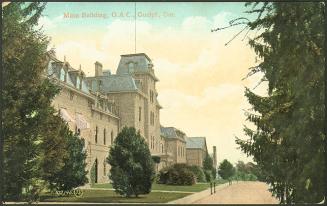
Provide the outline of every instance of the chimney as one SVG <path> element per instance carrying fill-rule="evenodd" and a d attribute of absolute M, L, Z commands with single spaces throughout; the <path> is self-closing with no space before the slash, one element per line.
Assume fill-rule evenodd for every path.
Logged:
<path fill-rule="evenodd" d="M 96 61 L 95 64 L 95 76 L 103 76 L 102 68 L 102 64 L 100 62 Z"/>
<path fill-rule="evenodd" d="M 213 164 L 216 169 L 217 166 L 217 159 L 216 146 L 213 146 Z"/>

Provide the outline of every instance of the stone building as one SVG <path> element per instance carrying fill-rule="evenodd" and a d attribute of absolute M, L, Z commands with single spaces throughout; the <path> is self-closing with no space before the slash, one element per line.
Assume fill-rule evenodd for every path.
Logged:
<path fill-rule="evenodd" d="M 185 141 L 186 136 L 185 133 L 173 127 L 161 127 L 161 135 L 164 139 L 165 143 L 165 150 L 167 158 L 168 159 L 165 158 L 164 157 L 162 161 L 166 164 L 163 166 L 168 166 L 172 164 L 179 163 L 186 163 L 186 139 Z"/>
<path fill-rule="evenodd" d="M 155 75 L 151 59 L 144 53 L 137 54 L 132 54 L 122 55 L 115 75 L 108 71 L 103 71 L 102 66 L 99 62 L 95 62 L 95 76 L 86 78 L 91 91 L 95 92 L 99 92 L 105 95 L 110 100 L 118 104 L 121 129 L 125 126 L 131 127 L 135 127 L 145 139 L 149 146 L 150 151 L 152 155 L 162 157 L 163 155 L 163 150 L 162 148 L 164 143 L 160 135 L 160 111 L 161 107 L 157 99 L 158 94 L 156 90 L 156 83 L 158 79 Z M 159 164 L 158 170 L 162 167 L 162 163 Z"/>
<path fill-rule="evenodd" d="M 64 60 L 63 62 L 58 60 L 55 56 L 53 52 L 48 54 L 48 64 L 47 73 L 51 80 L 61 87 L 61 92 L 55 98 L 52 103 L 55 109 L 59 112 L 61 116 L 68 124 L 71 130 L 78 134 L 85 142 L 85 148 L 87 152 L 87 166 L 86 170 L 90 171 L 93 164 L 96 172 L 95 175 L 95 181 L 100 183 L 103 182 L 108 182 L 108 176 L 109 166 L 106 162 L 106 158 L 108 155 L 109 149 L 114 139 L 119 131 L 119 121 L 120 121 L 118 108 L 114 102 L 103 95 L 94 93 L 90 91 L 85 80 L 85 75 L 81 68 L 77 69 L 72 68 L 69 63 Z M 90 173 L 88 177 L 90 180 Z"/>
<path fill-rule="evenodd" d="M 110 147 L 117 135 L 124 126 L 135 127 L 145 139 L 148 145 L 152 156 L 156 156 L 160 157 L 160 163 L 156 166 L 157 171 L 166 166 L 176 163 L 187 163 L 202 166 L 203 158 L 207 151 L 205 137 L 197 137 L 187 138 L 185 133 L 173 127 L 161 127 L 160 122 L 160 111 L 161 107 L 157 99 L 158 94 L 156 90 L 156 84 L 159 80 L 155 75 L 151 59 L 145 53 L 122 55 L 115 75 L 108 70 L 104 70 L 101 63 L 95 61 L 95 75 L 87 78 L 81 68 L 75 69 L 65 60 L 61 61 L 56 58 L 55 53 L 52 51 L 47 54 L 48 63 L 47 72 L 49 78 L 55 83 L 61 87 L 61 92 L 55 98 L 52 103 L 54 107 L 68 124 L 71 130 L 78 134 L 85 142 L 85 148 L 87 152 L 87 170 L 89 171 L 88 178 L 90 179 L 90 172 L 92 168 L 95 170 L 95 181 L 98 183 L 104 183 L 109 181 L 108 176 L 110 165 L 106 163 L 106 159 L 109 153 Z"/>
<path fill-rule="evenodd" d="M 186 156 L 187 164 L 192 165 L 196 165 L 202 167 L 203 167 L 203 161 L 208 151 L 207 150 L 206 138 L 204 137 L 187 137 L 186 140 Z"/>

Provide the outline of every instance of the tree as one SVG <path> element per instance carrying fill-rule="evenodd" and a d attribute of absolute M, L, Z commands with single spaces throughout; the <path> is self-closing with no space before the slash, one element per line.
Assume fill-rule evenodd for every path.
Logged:
<path fill-rule="evenodd" d="M 252 9 L 247 13 L 258 13 L 258 17 L 253 21 L 244 22 L 245 18 L 236 19 L 232 24 L 245 24 L 248 30 L 256 30 L 262 33 L 249 39 L 249 43 L 259 58 L 258 65 L 251 68 L 248 76 L 258 73 L 264 74 L 261 81 L 268 81 L 268 94 L 264 96 L 257 95 L 246 87 L 245 95 L 252 106 L 251 110 L 246 112 L 247 120 L 255 125 L 256 130 L 245 126 L 244 131 L 249 138 L 248 140 L 236 139 L 237 143 L 246 154 L 252 155 L 262 172 L 265 181 L 269 184 L 274 195 L 280 199 L 281 203 L 313 203 L 320 202 L 325 199 L 326 177 L 324 147 L 326 143 L 325 122 L 325 79 L 324 75 L 325 69 L 325 31 L 324 27 L 325 17 L 325 2 L 276 2 L 272 3 L 267 2 L 263 3 L 254 3 Z"/>
<path fill-rule="evenodd" d="M 61 132 L 60 132 L 64 140 L 67 141 L 66 147 L 66 151 L 68 151 L 68 156 L 64 158 L 64 162 L 65 162 L 64 166 L 60 170 L 55 173 L 50 173 L 50 175 L 44 178 L 49 182 L 51 190 L 52 189 L 64 191 L 68 191 L 79 186 L 81 186 L 88 182 L 87 176 L 87 171 L 85 170 L 86 166 L 86 157 L 87 155 L 85 150 L 84 152 L 84 139 L 82 139 L 71 131 L 69 129 L 68 125 L 65 123 L 62 128 Z"/>
<path fill-rule="evenodd" d="M 222 178 L 226 180 L 231 178 L 235 173 L 235 169 L 231 163 L 226 159 L 224 159 L 220 164 L 218 169 L 218 173 Z"/>
<path fill-rule="evenodd" d="M 3 16 L 2 44 L 3 48 L 2 57 L 4 81 L 2 82 L 3 86 L 2 97 L 3 132 L 4 138 L 3 154 L 4 174 L 1 178 L 4 178 L 3 191 L 4 199 L 9 199 L 16 200 L 24 196 L 31 200 L 36 198 L 43 184 L 41 167 L 42 161 L 46 159 L 43 153 L 43 143 L 51 138 L 60 145 L 62 145 L 55 136 L 48 136 L 45 130 L 53 119 L 55 110 L 51 107 L 51 101 L 55 95 L 59 92 L 59 88 L 55 86 L 42 76 L 45 66 L 45 56 L 48 40 L 41 31 L 33 29 L 46 4 L 38 3 L 30 3 L 28 4 L 13 2 L 3 8 L 2 18 Z M 53 168 L 59 169 L 63 164 L 62 159 L 66 154 L 57 147 L 56 161 L 52 161 Z"/>
<path fill-rule="evenodd" d="M 69 150 L 67 150 L 68 140 L 64 138 L 67 134 L 67 130 L 62 129 L 64 123 L 55 110 L 51 105 L 52 99 L 59 93 L 60 88 L 54 84 L 47 78 L 45 78 L 45 70 L 48 60 L 46 56 L 48 43 L 48 39 L 41 30 L 36 29 L 37 22 L 46 4 L 35 2 L 31 3 L 13 2 L 3 8 L 2 46 L 3 46 L 2 58 L 4 81 L 1 82 L 3 86 L 1 106 L 3 118 L 2 124 L 3 132 L 3 166 L 4 170 L 1 176 L 3 184 L 2 198 L 6 200 L 24 200 L 32 201 L 37 200 L 40 192 L 48 183 L 48 178 L 62 170 L 69 157 Z"/>
<path fill-rule="evenodd" d="M 128 197 L 132 195 L 138 196 L 140 194 L 146 194 L 150 193 L 152 184 L 154 177 L 155 172 L 154 169 L 154 163 L 151 156 L 148 146 L 144 139 L 138 131 L 137 134 L 135 128 L 129 127 L 124 127 L 115 140 L 113 145 L 109 153 L 108 162 L 111 166 L 109 178 L 112 180 L 113 187 L 117 193 Z"/>
<path fill-rule="evenodd" d="M 207 152 L 206 155 L 203 161 L 203 167 L 206 175 L 206 171 L 210 171 L 211 175 L 207 174 L 206 177 L 207 181 L 209 181 L 212 179 L 208 177 L 212 177 L 214 180 L 216 177 L 216 168 L 214 168 L 213 164 L 213 160 Z"/>

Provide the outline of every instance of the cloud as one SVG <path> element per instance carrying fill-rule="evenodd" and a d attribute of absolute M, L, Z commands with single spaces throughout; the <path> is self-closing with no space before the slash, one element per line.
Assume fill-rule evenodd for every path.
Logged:
<path fill-rule="evenodd" d="M 85 73 L 90 75 L 94 73 L 94 68 L 93 63 L 94 65 L 95 61 L 99 61 L 103 62 L 106 58 L 106 54 L 101 51 L 97 50 L 94 45 L 83 42 L 71 41 L 66 41 L 56 47 L 56 54 L 59 59 L 63 60 L 63 57 L 66 56 L 66 60 L 75 68 L 79 68 L 80 63 L 82 65 L 82 69 Z"/>
<path fill-rule="evenodd" d="M 56 17 L 52 19 L 51 19 L 46 16 L 42 16 L 39 18 L 37 27 L 38 29 L 43 28 L 43 30 L 50 30 L 56 28 L 59 23 L 63 20 L 63 16 L 61 15 Z"/>
<path fill-rule="evenodd" d="M 221 12 L 211 18 L 200 16 L 189 16 L 181 21 L 178 28 L 174 28 L 168 25 L 160 26 L 143 20 L 137 21 L 137 52 L 145 52 L 153 59 L 155 73 L 160 80 L 157 85 L 159 103 L 164 107 L 161 111 L 161 123 L 166 126 L 174 126 L 183 130 L 189 135 L 194 136 L 199 135 L 207 137 L 208 146 L 217 144 L 219 159 L 226 158 L 234 162 L 239 159 L 248 160 L 245 156 L 240 154 L 234 141 L 234 135 L 243 135 L 242 128 L 245 118 L 242 110 L 249 107 L 244 94 L 244 86 L 252 86 L 257 80 L 240 81 L 248 73 L 248 68 L 254 65 L 254 54 L 244 41 L 237 39 L 227 46 L 223 45 L 232 38 L 235 32 L 228 30 L 212 34 L 211 29 L 217 26 L 227 25 L 229 20 L 234 18 L 232 13 L 226 12 Z M 100 61 L 106 68 L 110 68 L 114 74 L 118 65 L 121 54 L 134 53 L 134 21 L 116 19 L 107 25 L 105 32 L 96 31 L 88 33 L 68 35 L 62 35 L 59 31 L 53 39 L 57 47 L 57 53 L 60 58 L 65 55 L 75 68 L 81 63 L 84 71 L 91 76 L 94 72 L 93 65 L 95 61 Z"/>

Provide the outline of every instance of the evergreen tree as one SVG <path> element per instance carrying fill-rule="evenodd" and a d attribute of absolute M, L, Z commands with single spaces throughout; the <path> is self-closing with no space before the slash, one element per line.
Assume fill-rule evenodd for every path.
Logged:
<path fill-rule="evenodd" d="M 50 189 L 52 189 L 64 191 L 68 191 L 79 186 L 81 186 L 88 182 L 87 176 L 87 171 L 85 170 L 86 166 L 86 157 L 87 155 L 84 149 L 84 139 L 82 139 L 71 131 L 69 129 L 68 125 L 65 123 L 60 131 L 60 136 L 62 137 L 63 141 L 67 142 L 65 149 L 69 154 L 63 160 L 65 164 L 60 170 L 54 173 L 53 171 L 49 173 L 50 174 L 44 178 L 50 183 Z M 50 163 L 51 159 L 48 159 L 47 163 Z M 44 168 L 49 169 L 49 167 L 47 166 Z"/>
<path fill-rule="evenodd" d="M 135 128 L 129 127 L 131 128 L 124 127 L 115 140 L 113 145 L 109 153 L 108 162 L 111 166 L 109 178 L 112 180 L 112 185 L 116 192 L 120 194 L 128 197 L 132 195 L 138 196 L 140 194 L 146 194 L 150 193 L 152 184 L 154 177 L 155 172 L 154 169 L 154 163 L 151 156 L 148 146 L 144 139 L 139 132 L 137 134 Z"/>
<path fill-rule="evenodd" d="M 261 81 L 268 81 L 268 96 L 257 95 L 247 88 L 245 94 L 253 110 L 246 113 L 248 120 L 256 125 L 256 129 L 244 128 L 245 133 L 251 140 L 236 139 L 242 150 L 249 155 L 252 155 L 260 168 L 266 182 L 270 184 L 273 194 L 279 198 L 282 203 L 315 203 L 323 200 L 326 186 L 325 151 L 326 136 L 325 131 L 325 83 L 324 75 L 325 67 L 325 50 L 324 46 L 325 36 L 325 13 L 325 2 L 281 2 L 267 3 L 255 3 L 249 13 L 258 13 L 258 19 L 245 23 L 250 30 L 257 30 L 262 33 L 248 41 L 260 59 L 258 65 L 252 68 L 248 76 L 260 72 L 264 75 Z M 245 20 L 241 18 L 234 21 L 234 25 L 239 20 Z"/>
<path fill-rule="evenodd" d="M 212 178 L 215 179 L 216 177 L 216 168 L 214 168 L 213 164 L 213 160 L 207 152 L 206 155 L 203 161 L 203 167 L 204 171 L 210 171 Z M 210 181 L 210 178 L 209 180 L 207 176 L 207 181 Z"/>
<path fill-rule="evenodd" d="M 2 115 L 3 120 L 2 125 L 4 138 L 3 153 L 3 186 L 2 198 L 6 200 L 22 200 L 23 198 L 30 201 L 36 200 L 40 192 L 47 184 L 46 180 L 54 174 L 58 173 L 64 166 L 69 154 L 67 148 L 68 140 L 64 138 L 67 134 L 61 127 L 64 123 L 62 119 L 56 115 L 56 112 L 51 105 L 53 98 L 59 93 L 60 88 L 51 83 L 46 77 L 44 72 L 47 66 L 46 50 L 48 43 L 48 39 L 41 31 L 36 29 L 37 22 L 46 4 L 35 2 L 31 3 L 13 2 L 3 8 L 2 19 L 3 17 L 2 40 L 3 51 L 2 53 L 4 81 L 2 83 L 3 87 L 2 96 Z"/>

